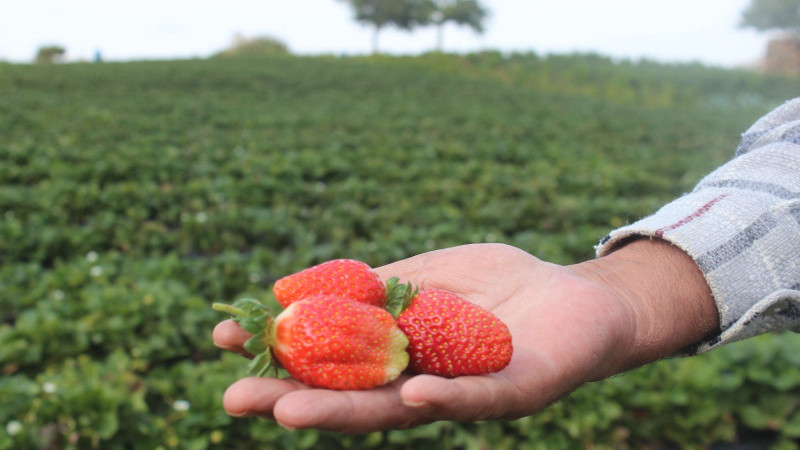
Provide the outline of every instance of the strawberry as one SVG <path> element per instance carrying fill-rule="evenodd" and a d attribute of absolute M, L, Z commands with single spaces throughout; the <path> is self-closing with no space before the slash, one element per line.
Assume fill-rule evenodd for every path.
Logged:
<path fill-rule="evenodd" d="M 408 337 L 410 358 L 409 369 L 413 372 L 450 377 L 485 374 L 502 370 L 510 361 L 513 349 L 511 335 L 506 325 L 490 312 L 447 291 L 436 289 L 424 290 L 418 293 L 412 292 L 407 285 L 396 285 L 406 295 L 395 295 L 389 306 L 390 311 L 397 319 L 398 326 Z M 394 279 L 386 283 L 394 287 Z"/>
<path fill-rule="evenodd" d="M 278 362 L 291 376 L 310 386 L 341 390 L 370 389 L 390 382 L 398 377 L 408 364 L 407 339 L 398 327 L 393 317 L 383 308 L 340 297 L 319 295 L 294 302 L 273 319 L 264 306 L 252 299 L 243 299 L 231 305 L 214 304 L 214 309 L 234 314 L 242 327 L 255 335 L 245 344 L 245 349 L 254 355 L 251 372 L 262 376 Z"/>
<path fill-rule="evenodd" d="M 360 302 L 382 307 L 385 305 L 385 286 L 381 278 L 365 263 L 350 259 L 336 259 L 314 266 L 280 279 L 274 284 L 273 291 L 277 300 L 283 307 L 287 307 L 293 302 L 310 296 L 322 294 L 349 298 Z"/>

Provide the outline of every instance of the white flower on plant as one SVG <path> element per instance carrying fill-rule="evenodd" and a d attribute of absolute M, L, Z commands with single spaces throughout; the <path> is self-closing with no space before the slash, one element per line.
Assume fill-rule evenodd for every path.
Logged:
<path fill-rule="evenodd" d="M 9 422 L 8 422 L 6 426 L 6 431 L 10 436 L 14 436 L 18 434 L 22 431 L 23 427 L 22 423 L 18 421 L 14 420 Z"/>
<path fill-rule="evenodd" d="M 42 389 L 45 393 L 52 394 L 56 392 L 57 390 L 57 385 L 51 382 L 44 382 L 42 385 Z"/>
<path fill-rule="evenodd" d="M 92 263 L 97 261 L 99 256 L 97 252 L 95 251 L 90 251 L 85 255 L 86 261 Z"/>
<path fill-rule="evenodd" d="M 90 268 L 90 275 L 93 277 L 98 277 L 103 274 L 103 269 L 101 266 L 97 265 Z"/>
<path fill-rule="evenodd" d="M 204 212 L 197 212 L 195 216 L 195 220 L 199 223 L 205 223 L 208 219 L 208 215 Z"/>
<path fill-rule="evenodd" d="M 64 291 L 60 290 L 56 290 L 52 292 L 51 295 L 54 300 L 59 301 L 63 300 L 65 298 L 65 294 Z"/>
<path fill-rule="evenodd" d="M 177 411 L 181 411 L 181 412 L 189 410 L 191 405 L 188 401 L 184 400 L 176 400 L 175 402 L 174 400 L 172 407 Z"/>

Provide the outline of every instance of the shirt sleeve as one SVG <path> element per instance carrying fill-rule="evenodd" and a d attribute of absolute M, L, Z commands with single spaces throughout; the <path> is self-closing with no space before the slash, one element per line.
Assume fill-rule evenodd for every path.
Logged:
<path fill-rule="evenodd" d="M 697 344 L 687 353 L 702 353 L 724 344 L 772 331 L 789 330 L 800 332 L 800 98 L 786 103 L 760 119 L 744 134 L 733 159 L 707 176 L 690 192 L 665 205 L 653 215 L 613 231 L 596 246 L 597 256 L 603 256 L 634 236 L 657 237 L 670 242 L 688 253 L 696 262 L 705 276 L 713 294 L 720 315 L 721 333 Z"/>

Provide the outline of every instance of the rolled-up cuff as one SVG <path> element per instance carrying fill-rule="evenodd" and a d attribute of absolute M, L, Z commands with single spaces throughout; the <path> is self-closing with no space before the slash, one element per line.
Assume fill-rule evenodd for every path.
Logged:
<path fill-rule="evenodd" d="M 736 189 L 707 187 L 677 199 L 650 216 L 614 231 L 604 238 L 596 248 L 598 257 L 608 254 L 632 238 L 642 236 L 663 239 L 680 248 L 693 258 L 705 276 L 713 295 L 720 315 L 721 333 L 695 345 L 688 353 L 702 353 L 721 345 L 771 331 L 790 329 L 800 331 L 800 287 L 797 283 L 799 267 L 796 259 L 800 251 L 800 205 L 795 201 L 776 201 L 775 195 L 767 194 L 762 195 Z"/>

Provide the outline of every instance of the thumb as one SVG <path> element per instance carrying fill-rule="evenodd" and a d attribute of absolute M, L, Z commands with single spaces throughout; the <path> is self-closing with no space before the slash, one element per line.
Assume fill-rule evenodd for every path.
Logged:
<path fill-rule="evenodd" d="M 512 382 L 501 375 L 493 374 L 485 376 L 466 376 L 449 379 L 431 375 L 421 375 L 410 378 L 401 388 L 401 399 L 405 406 L 422 411 L 433 420 L 473 421 L 506 418 L 511 412 L 523 396 Z"/>

